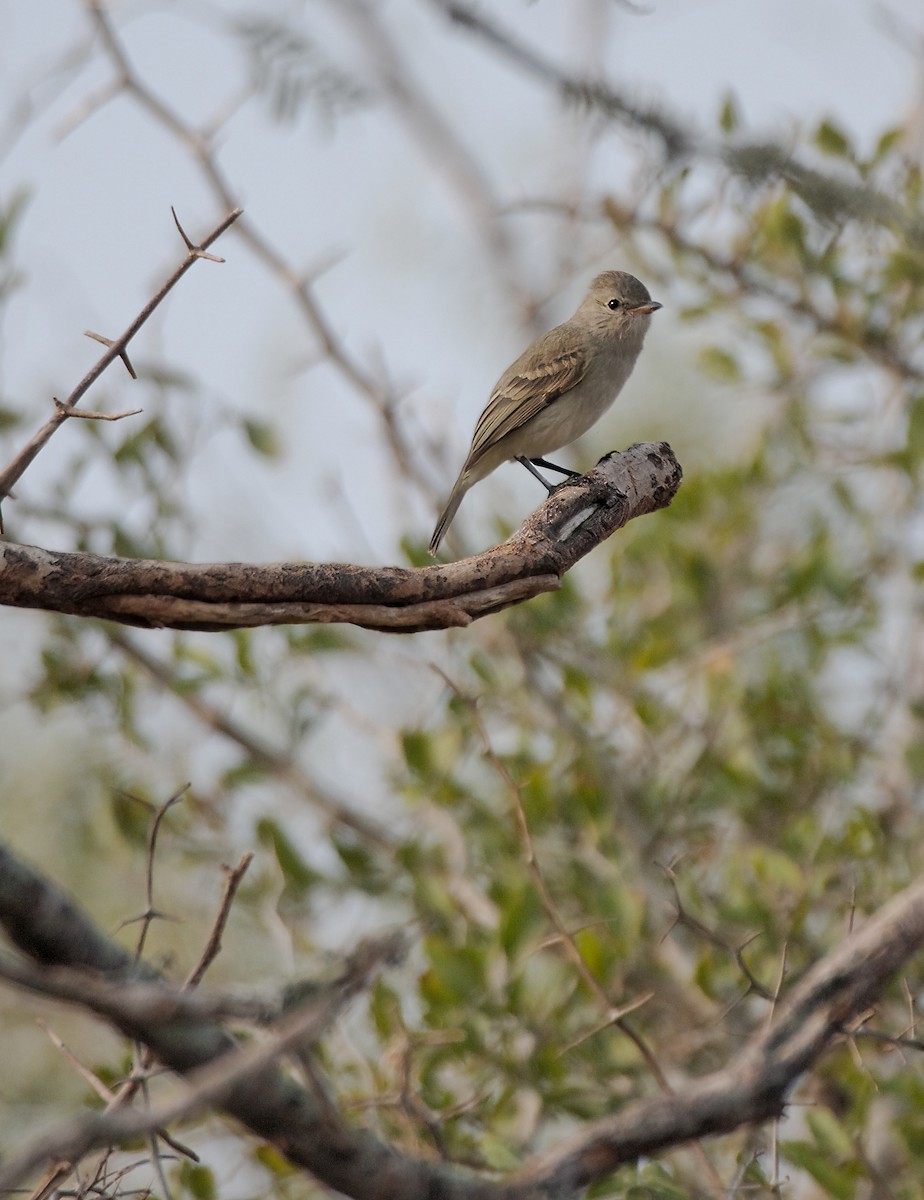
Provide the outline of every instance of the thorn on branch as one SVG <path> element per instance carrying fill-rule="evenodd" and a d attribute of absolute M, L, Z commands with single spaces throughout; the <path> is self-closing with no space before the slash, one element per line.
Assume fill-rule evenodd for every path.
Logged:
<path fill-rule="evenodd" d="M 113 342 L 92 332 L 88 336 L 107 345 L 107 350 L 67 397 L 67 402 L 58 408 L 26 445 L 0 473 L 0 500 L 12 494 L 12 488 L 68 416 L 83 416 L 91 419 L 116 420 L 130 413 L 119 414 L 115 416 L 73 411 L 78 402 L 103 372 L 117 357 L 121 358 L 134 378 L 134 372 L 125 356 L 125 348 L 173 288 L 200 257 L 213 258 L 200 248 L 192 247 L 191 252 L 136 316 L 122 335 Z M 229 212 L 203 240 L 203 246 L 209 246 L 229 228 L 242 214 L 240 207 Z M 184 240 L 190 245 L 189 240 L 183 232 Z"/>
<path fill-rule="evenodd" d="M 117 421 L 132 416 L 140 414 L 144 411 L 140 408 L 109 414 L 97 411 L 80 409 L 62 402 L 56 398 L 53 398 L 55 406 L 64 416 L 88 420 Z M 129 366 L 129 371 L 135 376 Z"/>
<path fill-rule="evenodd" d="M 133 380 L 137 380 L 137 375 L 128 357 L 126 348 L 122 348 L 119 352 L 119 357 L 125 366 L 129 374 Z M 109 339 L 104 336 L 93 331 L 87 330 L 84 335 L 110 348 L 115 344 L 113 340 Z"/>
<path fill-rule="evenodd" d="M 691 914 L 684 904 L 680 892 L 676 875 L 672 864 L 658 864 L 670 883 L 674 896 L 675 910 L 670 923 L 660 941 L 664 942 L 676 927 L 684 927 L 717 949 L 731 956 L 747 982 L 748 990 L 768 1001 L 776 1000 L 775 993 L 759 981 L 744 960 L 743 951 L 761 935 L 755 932 L 738 945 L 732 944 Z"/>
<path fill-rule="evenodd" d="M 211 254 L 192 242 L 186 233 L 178 219 L 175 209 L 172 205 L 171 210 L 175 224 L 186 247 L 190 255 L 194 257 L 203 259 L 217 263 L 224 263 L 225 259 L 221 257 Z"/>

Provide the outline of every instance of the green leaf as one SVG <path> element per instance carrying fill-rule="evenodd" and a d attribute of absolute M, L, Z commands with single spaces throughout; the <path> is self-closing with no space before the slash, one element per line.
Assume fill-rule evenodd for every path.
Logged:
<path fill-rule="evenodd" d="M 246 436 L 251 445 L 257 452 L 265 457 L 272 458 L 279 458 L 280 450 L 278 438 L 272 426 L 267 423 L 251 418 L 244 418 L 243 427 Z"/>
<path fill-rule="evenodd" d="M 522 881 L 520 885 L 503 898 L 495 897 L 501 905 L 501 922 L 499 932 L 500 941 L 508 957 L 514 957 L 534 935 L 542 919 L 542 907 L 534 886 L 529 881 Z"/>
<path fill-rule="evenodd" d="M 830 1109 L 819 1107 L 806 1111 L 806 1122 L 813 1134 L 817 1143 L 832 1160 L 851 1160 L 854 1156 L 853 1144 L 849 1135 Z"/>
<path fill-rule="evenodd" d="M 288 646 L 295 654 L 316 654 L 349 650 L 355 648 L 355 643 L 349 632 L 326 624 L 298 628 L 288 627 L 284 630 Z"/>
<path fill-rule="evenodd" d="M 139 847 L 147 844 L 152 816 L 153 802 L 149 797 L 138 794 L 138 789 L 127 788 L 121 791 L 113 792 L 110 798 L 110 810 L 115 824 L 119 832 L 126 841 Z M 151 802 L 152 808 L 147 808 L 144 803 L 138 803 L 142 799 L 147 799 Z"/>
<path fill-rule="evenodd" d="M 265 779 L 269 770 L 266 764 L 250 756 L 244 756 L 238 763 L 222 772 L 219 778 L 222 787 L 230 790 Z"/>
<path fill-rule="evenodd" d="M 907 132 L 904 126 L 899 126 L 887 130 L 879 137 L 869 166 L 875 166 L 888 156 L 892 149 L 900 145 Z"/>
<path fill-rule="evenodd" d="M 913 778 L 919 782 L 924 780 L 924 741 L 918 741 L 905 748 L 905 759 L 909 772 Z"/>
<path fill-rule="evenodd" d="M 741 122 L 737 102 L 733 93 L 728 93 L 723 102 L 719 117 L 719 126 L 724 133 L 729 134 L 737 130 Z"/>
<path fill-rule="evenodd" d="M 24 187 L 20 186 L 12 195 L 4 207 L 0 208 L 0 253 L 6 253 L 9 249 L 13 234 L 31 198 L 30 192 Z"/>
<path fill-rule="evenodd" d="M 805 249 L 805 223 L 792 209 L 790 193 L 781 192 L 779 196 L 765 207 L 761 227 L 769 249 L 795 253 L 802 259 Z"/>
<path fill-rule="evenodd" d="M 355 883 L 360 886 L 367 892 L 374 894 L 382 890 L 385 881 L 381 875 L 376 858 L 370 850 L 351 833 L 334 831 L 331 835 L 331 842 L 340 860 L 346 868 Z"/>
<path fill-rule="evenodd" d="M 786 1158 L 794 1165 L 807 1171 L 833 1200 L 853 1200 L 856 1195 L 859 1172 L 856 1164 L 839 1164 L 833 1161 L 825 1149 L 805 1141 L 787 1141 L 782 1144 L 781 1149 Z"/>
<path fill-rule="evenodd" d="M 819 126 L 814 136 L 815 143 L 824 153 L 838 157 L 853 157 L 853 148 L 849 138 L 839 127 L 829 120 L 825 120 Z"/>
<path fill-rule="evenodd" d="M 472 947 L 455 947 L 440 939 L 432 937 L 426 940 L 426 950 L 430 965 L 421 978 L 421 991 L 430 1002 L 440 1006 L 448 1004 L 468 1004 L 476 995 L 484 1003 L 485 980 L 484 975 L 484 953 Z"/>
<path fill-rule="evenodd" d="M 370 1012 L 379 1037 L 386 1041 L 405 1028 L 402 1018 L 400 998 L 393 989 L 379 977 L 373 985 L 370 995 Z"/>
<path fill-rule="evenodd" d="M 516 1170 L 520 1165 L 521 1161 L 505 1140 L 489 1132 L 484 1132 L 479 1140 L 479 1148 L 485 1164 L 493 1170 L 505 1172 Z"/>
<path fill-rule="evenodd" d="M 716 346 L 706 346 L 701 349 L 698 358 L 698 365 L 701 370 L 715 379 L 724 383 L 737 383 L 741 381 L 742 373 L 737 359 L 730 353 Z"/>
<path fill-rule="evenodd" d="M 296 1168 L 282 1154 L 276 1147 L 263 1142 L 253 1152 L 255 1158 L 267 1171 L 278 1177 L 287 1177 L 296 1174 Z"/>
<path fill-rule="evenodd" d="M 420 777 L 427 778 L 432 775 L 434 768 L 434 761 L 432 740 L 429 735 L 419 730 L 410 730 L 403 732 L 401 740 L 402 748 L 405 760 L 409 769 Z"/>
<path fill-rule="evenodd" d="M 416 567 L 433 566 L 434 560 L 429 553 L 428 545 L 425 540 L 408 537 L 403 537 L 400 541 L 401 550 L 410 565 Z"/>
<path fill-rule="evenodd" d="M 285 882 L 287 892 L 292 896 L 301 898 L 324 877 L 307 864 L 291 839 L 277 822 L 269 818 L 263 818 L 257 823 L 256 832 L 261 843 L 272 848 Z"/>
<path fill-rule="evenodd" d="M 907 283 L 918 289 L 924 284 L 924 255 L 915 251 L 911 248 L 902 248 L 893 252 L 888 258 L 884 275 L 885 280 L 892 285 Z"/>
<path fill-rule="evenodd" d="M 183 1160 L 180 1166 L 179 1174 L 182 1187 L 196 1200 L 214 1200 L 217 1194 L 216 1181 L 213 1173 L 207 1166 Z"/>

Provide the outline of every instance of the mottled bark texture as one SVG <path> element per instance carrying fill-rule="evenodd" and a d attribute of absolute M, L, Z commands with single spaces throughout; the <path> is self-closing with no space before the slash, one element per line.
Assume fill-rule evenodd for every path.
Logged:
<path fill-rule="evenodd" d="M 416 568 L 363 567 L 347 564 L 286 563 L 272 564 L 192 564 L 110 558 L 0 542 L 0 604 L 113 620 L 134 626 L 212 631 L 275 624 L 342 622 L 384 631 L 405 633 L 467 625 L 474 619 L 558 587 L 564 572 L 631 519 L 669 505 L 680 485 L 682 472 L 668 444 L 646 443 L 603 458 L 594 470 L 560 487 L 505 543 L 481 554 L 452 563 Z"/>

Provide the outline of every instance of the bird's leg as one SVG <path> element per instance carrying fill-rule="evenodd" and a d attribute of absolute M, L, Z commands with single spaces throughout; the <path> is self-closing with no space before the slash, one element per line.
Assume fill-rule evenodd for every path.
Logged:
<path fill-rule="evenodd" d="M 515 456 L 517 461 L 523 465 L 547 490 L 550 495 L 554 492 L 555 486 L 549 483 L 535 468 L 530 460 L 524 456 Z"/>
<path fill-rule="evenodd" d="M 562 484 L 554 485 L 548 482 L 535 468 L 534 463 L 564 472 L 564 469 L 555 467 L 554 464 L 550 464 L 541 459 L 535 459 L 531 460 L 524 456 L 516 456 L 516 461 L 522 464 L 546 489 L 549 495 L 553 494 Z M 569 476 L 577 473 L 568 471 Z"/>
<path fill-rule="evenodd" d="M 580 477 L 581 473 L 561 466 L 553 463 L 543 458 L 533 458 L 529 460 L 533 465 L 544 467 L 571 478 L 576 478 Z"/>

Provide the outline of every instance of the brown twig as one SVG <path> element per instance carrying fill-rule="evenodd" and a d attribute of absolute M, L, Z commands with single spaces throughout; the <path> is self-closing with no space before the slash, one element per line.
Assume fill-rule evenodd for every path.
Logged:
<path fill-rule="evenodd" d="M 153 1056 L 148 1046 L 142 1046 L 139 1053 L 136 1045 L 137 1061 L 130 1074 L 114 1092 L 72 1054 L 57 1035 L 42 1023 L 48 1035 L 59 1050 L 106 1103 L 106 1113 L 128 1108 L 145 1087 L 153 1062 Z M 233 870 L 226 868 L 226 880 L 220 907 L 199 961 L 183 985 L 182 990 L 188 990 L 197 986 L 207 968 L 221 950 L 221 932 L 226 925 L 234 895 L 253 857 L 248 851 Z M 140 960 L 144 940 L 152 918 L 163 915 L 155 912 L 153 901 L 153 864 L 160 824 L 169 809 L 180 800 L 188 785 L 157 808 L 148 840 L 146 855 L 146 888 L 147 904 L 142 933 L 136 952 L 136 961 Z M 79 1159 L 57 1161 L 45 1174 L 29 1200 L 46 1200 L 77 1168 Z M 180 1155 L 198 1163 L 199 1159 L 194 1150 L 175 1139 L 165 1128 L 156 1128 L 150 1134 L 152 1155 L 161 1174 L 158 1142 L 162 1141 Z M 84 978 L 76 980 L 62 982 L 67 995 L 61 998 L 86 997 L 93 984 Z M 39 989 L 46 981 L 32 975 L 32 983 Z M 9 963 L 4 977 L 11 979 Z M 22 986 L 28 986 L 24 974 L 21 979 Z M 154 1000 L 155 1010 L 163 1002 Z M 5 974 L 0 964 L 0 977 Z"/>
<path fill-rule="evenodd" d="M 141 961 L 148 932 L 155 919 L 170 919 L 167 915 L 156 910 L 154 904 L 154 863 L 158 838 L 161 826 L 168 812 L 182 800 L 191 785 L 186 783 L 162 804 L 156 807 L 149 832 L 146 853 L 145 891 L 146 899 L 146 907 L 143 913 L 136 917 L 128 919 L 123 925 L 140 921 L 141 929 L 135 951 L 136 960 Z"/>
<path fill-rule="evenodd" d="M 769 140 L 748 143 L 717 141 L 684 124 L 659 105 L 642 106 L 616 87 L 562 67 L 462 0 L 430 0 L 431 4 L 454 23 L 475 36 L 515 66 L 557 93 L 566 102 L 591 108 L 608 120 L 616 121 L 656 139 L 667 162 L 694 158 L 721 163 L 731 174 L 752 183 L 782 178 L 794 191 L 824 206 L 827 216 L 837 215 L 901 231 L 911 244 L 920 247 L 924 240 L 924 223 L 917 212 L 909 212 L 885 192 L 864 181 L 855 183 L 839 175 L 824 173 L 795 159 L 788 146 Z"/>
<path fill-rule="evenodd" d="M 378 5 L 367 0 L 334 0 L 331 8 L 355 29 L 367 55 L 369 72 L 376 80 L 380 89 L 419 146 L 428 165 L 445 177 L 453 197 L 457 196 L 468 209 L 476 229 L 488 252 L 487 256 L 511 298 L 522 312 L 535 316 L 535 306 L 521 284 L 521 269 L 515 258 L 513 246 L 500 216 L 501 206 L 485 169 L 413 77 L 408 63 L 403 60 L 401 47 L 392 37 Z"/>
<path fill-rule="evenodd" d="M 745 939 L 744 943 L 732 944 L 691 914 L 682 901 L 675 871 L 669 864 L 658 864 L 668 879 L 674 895 L 675 905 L 674 919 L 668 932 L 678 925 L 682 926 L 732 957 L 745 979 L 747 986 L 746 992 L 752 992 L 764 999 L 773 1001 L 776 994 L 758 980 L 748 966 L 743 956 L 744 949 L 760 935 L 753 934 Z"/>
<path fill-rule="evenodd" d="M 44 1022 L 40 1020 L 39 1024 L 57 1050 L 106 1105 L 105 1112 L 111 1112 L 124 1105 L 123 1092 L 113 1092 L 97 1074 L 83 1064 L 56 1033 Z M 177 1141 L 164 1128 L 152 1130 L 157 1137 L 161 1138 L 174 1150 L 195 1162 L 199 1162 L 199 1156 L 190 1148 Z M 58 1172 L 58 1183 L 74 1170 L 76 1162 L 66 1164 L 62 1162 L 55 1167 Z"/>
<path fill-rule="evenodd" d="M 403 954 L 404 936 L 397 934 L 363 944 L 347 961 L 340 978 L 280 1020 L 268 1038 L 242 1049 L 217 1027 L 209 1039 L 206 1025 L 194 1018 L 180 1018 L 179 1041 L 192 1050 L 197 1025 L 213 1047 L 196 1067 L 190 1063 L 190 1086 L 183 1094 L 142 1112 L 112 1105 L 106 1112 L 69 1124 L 56 1134 L 47 1135 L 0 1168 L 0 1192 L 47 1160 L 73 1163 L 93 1149 L 157 1130 L 206 1107 L 233 1091 L 242 1080 L 264 1078 L 276 1059 L 298 1044 L 317 1038 L 349 999 L 365 987 L 374 973 Z M 72 999 L 82 1001 L 135 1039 L 145 1023 L 164 1027 L 172 1004 L 179 1011 L 194 1004 L 186 989 L 172 989 L 159 982 L 149 968 L 142 971 L 149 982 L 140 987 L 162 994 L 144 1016 L 149 1001 L 132 1000 L 132 984 L 102 984 L 85 972 L 82 981 L 72 979 Z M 10 932 L 9 896 L 6 892 L 0 901 L 0 921 Z M 0 857 L 8 867 L 12 863 L 33 882 L 39 878 L 14 861 L 0 846 Z M 54 907 L 69 903 L 56 893 L 51 899 Z M 123 969 L 130 966 L 129 956 L 122 956 Z M 37 990 L 47 990 L 36 978 Z M 91 941 L 101 936 L 94 932 Z"/>
<path fill-rule="evenodd" d="M 67 417 L 72 418 L 113 422 L 121 420 L 131 416 L 138 415 L 144 410 L 140 409 L 130 409 L 115 413 L 105 413 L 97 411 L 70 407 L 55 398 L 52 399 L 57 409 L 65 413 Z"/>
<path fill-rule="evenodd" d="M 123 358 L 128 345 L 156 309 L 195 262 L 202 258 L 222 261 L 204 253 L 205 249 L 220 237 L 241 215 L 241 209 L 235 207 L 203 240 L 199 246 L 191 246 L 187 238 L 187 256 L 118 338 L 109 341 L 100 335 L 89 335 L 107 345 L 107 350 L 63 401 L 55 400 L 55 412 L 0 474 L 0 502 L 10 494 L 12 489 L 57 429 L 69 418 L 85 393 L 113 361 Z"/>
<path fill-rule="evenodd" d="M 808 297 L 786 289 L 770 272 L 764 271 L 744 254 L 726 255 L 684 235 L 676 222 L 640 212 L 637 208 L 626 208 L 606 199 L 602 211 L 619 231 L 651 231 L 662 237 L 679 255 L 695 260 L 708 269 L 713 285 L 723 276 L 730 280 L 738 296 L 766 297 L 788 312 L 809 322 L 816 332 L 855 348 L 884 369 L 911 383 L 920 383 L 924 378 L 924 371 L 905 355 L 891 338 L 883 338 L 865 321 L 852 321 L 845 312 L 825 311 Z"/>
<path fill-rule="evenodd" d="M 235 895 L 253 858 L 253 851 L 247 851 L 241 858 L 235 868 L 225 867 L 225 884 L 220 906 L 205 946 L 197 963 L 189 973 L 184 983 L 184 989 L 192 989 L 197 987 L 208 968 L 221 951 L 221 939 L 228 920 Z"/>

